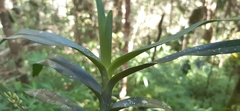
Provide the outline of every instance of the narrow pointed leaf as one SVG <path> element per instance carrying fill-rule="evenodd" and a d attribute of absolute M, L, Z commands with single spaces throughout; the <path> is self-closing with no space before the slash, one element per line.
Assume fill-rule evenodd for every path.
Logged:
<path fill-rule="evenodd" d="M 59 106 L 61 108 L 65 111 L 86 111 L 83 108 L 71 102 L 66 98 L 57 93 L 54 92 L 46 89 L 35 89 L 37 90 L 32 90 L 26 91 L 24 92 L 31 96 L 38 99 L 39 100 L 46 103 Z"/>
<path fill-rule="evenodd" d="M 170 107 L 164 103 L 156 100 L 154 99 L 147 98 L 137 97 L 133 97 L 131 98 L 125 99 L 117 102 L 113 105 L 111 110 L 115 110 L 113 111 L 129 107 L 140 107 L 155 108 L 160 108 L 165 110 L 166 111 L 172 111 Z"/>
<path fill-rule="evenodd" d="M 108 67 L 110 65 L 111 61 L 112 45 L 112 11 L 109 11 L 108 16 L 107 14 L 107 19 L 105 27 L 105 31 L 103 36 L 100 36 L 100 43 L 101 57 L 102 63 L 106 66 L 104 67 Z"/>
<path fill-rule="evenodd" d="M 40 66 L 45 66 L 53 68 L 58 72 L 63 75 L 69 78 L 84 84 L 85 85 L 95 92 L 97 92 L 98 96 L 101 92 L 101 87 L 95 79 L 89 74 L 84 70 L 77 65 L 72 63 L 66 59 L 62 57 L 58 56 L 53 56 L 51 57 L 50 57 L 37 63 L 33 64 L 33 73 L 34 71 L 36 72 L 32 74 L 36 75 L 34 76 L 38 75 L 41 70 L 42 67 Z M 35 71 L 36 70 L 38 71 Z"/>
<path fill-rule="evenodd" d="M 167 62 L 175 59 L 182 56 L 187 55 L 204 56 L 210 56 L 220 54 L 225 54 L 229 53 L 240 52 L 240 39 L 236 39 L 238 40 L 231 40 L 219 42 L 207 44 L 198 46 L 181 51 L 170 55 L 157 60 L 156 62 L 161 63 Z"/>
<path fill-rule="evenodd" d="M 181 31 L 176 34 L 169 37 L 165 39 L 150 45 L 145 46 L 128 53 L 120 57 L 113 61 L 109 68 L 108 67 L 108 72 L 111 74 L 115 72 L 115 70 L 128 61 L 140 54 L 152 48 L 163 44 L 167 42 L 175 40 L 190 32 L 196 28 L 202 25 L 213 22 L 222 21 L 235 21 L 240 20 L 240 18 L 229 18 L 231 19 L 227 19 L 213 20 L 203 21 L 196 23 L 185 29 Z"/>
<path fill-rule="evenodd" d="M 136 72 L 141 70 L 152 66 L 158 63 L 162 63 L 171 61 L 179 57 L 186 55 L 204 56 L 208 56 L 220 54 L 224 54 L 236 52 L 240 52 L 240 39 L 236 39 L 238 40 L 232 40 L 219 42 L 202 45 L 187 49 L 170 55 L 159 59 L 153 62 L 144 64 L 127 69 L 114 75 L 110 80 L 108 84 L 110 88 L 113 88 L 116 83 L 125 77 L 130 75 Z"/>
<path fill-rule="evenodd" d="M 104 8 L 102 1 L 103 0 L 95 0 L 97 5 L 98 19 L 99 24 L 100 28 L 105 29 L 106 19 L 105 15 Z"/>
<path fill-rule="evenodd" d="M 106 57 L 106 52 L 109 52 L 107 51 L 108 47 L 108 43 L 105 31 L 106 25 L 106 19 L 104 11 L 104 9 L 103 5 L 102 0 L 96 0 L 98 15 L 98 25 L 99 33 L 100 39 L 99 37 L 100 47 L 100 58 L 104 66 L 108 66 L 109 63 L 107 62 L 109 62 L 107 57 L 108 55 Z"/>
<path fill-rule="evenodd" d="M 33 30 L 27 29 L 23 29 L 25 30 L 22 30 L 18 33 L 17 34 L 10 37 L 4 38 L 0 41 L 0 43 L 6 40 L 16 39 L 21 38 L 27 39 L 34 42 L 47 45 L 56 46 L 65 46 L 73 48 L 79 51 L 80 52 L 93 62 L 98 68 L 102 75 L 106 74 L 104 73 L 102 72 L 107 72 L 104 70 L 106 70 L 105 68 L 98 57 L 97 57 L 90 51 L 84 47 L 80 46 L 73 42 L 59 35 L 42 31 Z M 104 75 L 106 76 L 108 75 Z M 105 78 L 107 79 L 109 78 Z M 108 80 L 104 80 L 106 81 Z"/>
<path fill-rule="evenodd" d="M 106 26 L 105 31 L 106 36 L 105 39 L 106 37 L 105 45 L 106 43 L 106 48 L 103 48 L 104 54 L 103 52 L 103 56 L 106 62 L 106 67 L 108 67 L 111 63 L 112 46 L 112 20 L 113 14 L 112 16 L 112 11 L 109 11 L 108 15 L 107 16 Z"/>

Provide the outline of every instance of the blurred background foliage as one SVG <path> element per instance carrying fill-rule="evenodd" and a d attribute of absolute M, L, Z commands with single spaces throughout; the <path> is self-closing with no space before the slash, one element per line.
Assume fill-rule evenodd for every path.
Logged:
<path fill-rule="evenodd" d="M 239 53 L 233 53 L 231 54 L 219 55 L 211 57 L 193 57 L 189 56 L 180 58 L 168 63 L 156 65 L 151 68 L 143 70 L 129 77 L 127 84 L 127 96 L 145 96 L 163 101 L 169 105 L 175 111 L 240 111 L 240 70 Z M 59 110 L 57 107 L 45 104 L 29 97 L 22 92 L 32 89 L 46 88 L 58 92 L 73 101 L 91 111 L 98 111 L 98 104 L 95 97 L 87 88 L 61 76 L 51 69 L 47 68 L 37 77 L 32 77 L 31 72 L 31 64 L 45 58 L 50 55 L 56 54 L 61 55 L 76 63 L 91 74 L 96 78 L 100 78 L 100 74 L 91 62 L 72 49 L 64 47 L 51 47 L 35 44 L 25 40 L 18 40 L 17 43 L 21 44 L 21 50 L 19 46 L 22 63 L 21 67 L 17 67 L 11 54 L 7 42 L 0 46 L 0 83 L 6 86 L 9 90 L 18 94 L 30 111 L 54 111 Z M 154 43 L 158 36 L 159 31 L 161 30 L 161 38 L 166 38 L 189 26 L 190 25 L 203 20 L 220 19 L 235 17 L 239 17 L 240 4 L 240 0 L 167 0 L 163 1 L 159 0 L 131 0 L 130 29 L 130 35 L 128 41 L 128 47 L 129 51 L 148 44 Z M 99 46 L 98 41 L 97 18 L 95 0 L 5 0 L 4 4 L 10 15 L 13 23 L 11 29 L 15 33 L 22 29 L 36 29 L 56 33 L 74 41 L 80 45 L 84 46 L 98 55 Z M 225 40 L 239 39 L 240 31 L 240 21 L 234 21 L 232 22 L 220 22 L 201 26 L 194 31 L 186 35 L 180 39 L 158 47 L 155 57 L 156 59 L 192 46 Z M 124 15 L 128 10 L 125 9 L 125 0 L 103 0 L 104 4 L 106 10 L 113 10 L 114 17 L 113 32 L 113 53 L 114 58 L 124 54 L 123 49 L 126 42 L 124 35 L 124 28 L 123 24 L 125 23 Z M 129 67 L 135 66 L 141 63 L 151 61 L 154 51 L 152 48 L 148 53 L 144 53 L 128 63 Z M 0 95 L 0 111 L 18 111 L 4 98 Z M 119 92 L 122 84 L 118 84 L 114 90 L 114 99 L 118 100 Z M 19 74 L 14 72 L 19 69 L 21 73 L 28 78 L 28 83 L 23 83 Z M 130 108 L 126 110 L 151 110 L 141 108 L 137 109 Z M 3 37 L 6 35 L 1 29 L 0 33 Z M 159 22 L 162 17 L 163 19 L 159 29 Z M 151 109 L 155 111 L 158 109 Z"/>

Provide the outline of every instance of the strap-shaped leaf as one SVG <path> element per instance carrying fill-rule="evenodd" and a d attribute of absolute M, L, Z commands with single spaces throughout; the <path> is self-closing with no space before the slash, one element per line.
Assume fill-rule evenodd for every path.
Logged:
<path fill-rule="evenodd" d="M 26 91 L 24 92 L 31 96 L 38 99 L 39 100 L 46 103 L 56 105 L 63 109 L 65 111 L 86 111 L 83 108 L 71 102 L 66 98 L 57 93 L 54 92 L 46 89 L 35 89 L 37 90 L 32 90 Z"/>
<path fill-rule="evenodd" d="M 187 49 L 184 50 L 167 56 L 159 59 L 153 62 L 144 64 L 138 66 L 132 67 L 116 74 L 111 78 L 108 84 L 108 87 L 113 88 L 116 83 L 125 77 L 130 75 L 136 72 L 141 70 L 152 66 L 158 63 L 161 63 L 168 62 L 182 56 L 187 55 L 204 56 L 208 56 L 220 54 L 224 54 L 236 52 L 240 52 L 240 39 L 236 39 L 238 40 L 232 40 L 219 42 L 202 45 Z"/>
<path fill-rule="evenodd" d="M 95 92 L 99 93 L 98 94 L 98 96 L 101 92 L 101 87 L 97 81 L 89 74 L 84 70 L 77 65 L 72 63 L 66 59 L 62 57 L 58 56 L 53 56 L 41 61 L 34 64 L 33 65 L 33 73 L 34 75 L 38 75 L 40 72 L 43 66 L 45 66 L 53 68 L 58 72 L 63 75 L 69 78 L 84 84 L 85 85 Z"/>
<path fill-rule="evenodd" d="M 122 100 L 121 100 L 115 103 L 112 107 L 111 111 L 119 111 L 117 110 L 129 107 L 141 107 L 156 108 L 160 108 L 165 110 L 166 111 L 172 111 L 170 107 L 164 103 L 156 100 L 154 99 L 139 97 L 133 97 L 131 98 L 126 99 Z"/>
<path fill-rule="evenodd" d="M 105 64 L 106 68 L 107 66 L 108 68 L 111 63 L 111 60 L 112 56 L 111 58 L 112 50 L 112 20 L 113 14 L 112 16 L 112 11 L 109 11 L 108 15 L 107 16 L 106 24 L 105 29 L 105 35 L 106 33 L 105 37 L 102 38 L 105 38 L 103 42 L 105 43 L 103 43 L 105 47 L 104 46 L 101 50 L 103 51 L 102 57 L 103 55 L 102 59 L 105 59 L 106 63 Z"/>
<path fill-rule="evenodd" d="M 236 52 L 240 52 L 240 39 L 236 39 L 238 40 L 231 40 L 219 42 L 213 43 L 202 45 L 187 49 L 184 50 L 170 55 L 156 60 L 156 62 L 161 63 L 167 62 L 175 59 L 182 56 L 187 55 L 204 56 L 208 56 L 220 54 L 224 54 Z"/>
<path fill-rule="evenodd" d="M 93 62 L 98 68 L 102 75 L 107 76 L 105 73 L 101 73 L 103 72 L 107 72 L 103 70 L 106 70 L 102 63 L 101 63 L 99 58 L 97 57 L 90 51 L 84 47 L 80 46 L 73 42 L 59 35 L 54 34 L 43 31 L 32 30 L 28 29 L 23 29 L 25 30 L 22 30 L 18 33 L 17 34 L 10 37 L 4 38 L 1 39 L 0 44 L 4 41 L 7 40 L 22 38 L 24 38 L 37 43 L 54 46 L 65 46 L 73 48 L 79 51 L 80 52 Z"/>
<path fill-rule="evenodd" d="M 104 30 L 105 29 L 106 19 L 105 15 L 104 8 L 102 1 L 103 0 L 95 0 L 97 5 L 97 8 L 98 12 L 97 10 L 98 14 L 98 22 L 100 23 L 98 23 L 100 27 L 100 28 Z"/>
<path fill-rule="evenodd" d="M 100 58 L 103 64 L 108 67 L 111 61 L 111 47 L 108 46 L 111 44 L 111 40 L 109 43 L 108 39 L 106 32 L 106 19 L 105 15 L 104 8 L 102 1 L 103 0 L 96 0 L 97 7 L 98 11 L 98 25 L 99 33 L 100 39 L 99 37 L 100 49 Z M 108 21 L 109 23 L 109 20 Z"/>
<path fill-rule="evenodd" d="M 203 21 L 196 23 L 185 29 L 181 31 L 176 34 L 169 37 L 165 39 L 150 45 L 145 46 L 128 53 L 114 60 L 108 69 L 108 72 L 111 74 L 113 74 L 117 68 L 118 68 L 125 63 L 138 55 L 152 48 L 163 44 L 167 42 L 175 40 L 190 32 L 191 31 L 200 26 L 208 23 L 220 21 L 235 21 L 240 20 L 240 18 L 229 18 L 231 19 L 227 19 L 213 20 Z"/>

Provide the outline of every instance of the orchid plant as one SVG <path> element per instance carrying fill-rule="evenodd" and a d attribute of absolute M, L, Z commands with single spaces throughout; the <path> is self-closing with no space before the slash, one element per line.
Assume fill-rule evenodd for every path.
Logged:
<path fill-rule="evenodd" d="M 240 52 L 240 39 L 235 40 L 231 40 L 207 44 L 194 47 L 160 58 L 159 58 L 154 61 L 129 68 L 123 71 L 118 71 L 117 69 L 127 62 L 134 58 L 140 54 L 147 51 L 152 48 L 177 39 L 190 32 L 196 28 L 202 25 L 213 22 L 226 21 L 233 21 L 240 20 L 240 18 L 223 19 L 219 20 L 213 20 L 203 21 L 196 23 L 185 29 L 171 36 L 152 44 L 136 49 L 113 60 L 112 59 L 112 28 L 113 16 L 112 11 L 109 11 L 105 17 L 105 10 L 104 12 L 103 4 L 101 0 L 95 0 L 97 5 L 98 19 L 99 36 L 100 38 L 99 42 L 100 46 L 100 57 L 95 56 L 91 51 L 86 48 L 75 43 L 59 35 L 43 31 L 25 29 L 10 37 L 4 38 L 0 38 L 0 44 L 7 40 L 17 39 L 22 38 L 41 44 L 52 46 L 63 46 L 70 47 L 80 52 L 84 56 L 90 60 L 98 69 L 101 75 L 101 81 L 98 81 L 91 76 L 91 72 L 86 71 L 77 65 L 68 60 L 63 57 L 57 55 L 51 56 L 32 65 L 32 71 L 33 76 L 38 76 L 43 68 L 43 66 L 50 67 L 54 69 L 61 74 L 88 87 L 95 95 L 99 101 L 99 107 L 100 111 L 117 111 L 124 108 L 131 107 L 139 107 L 160 108 L 166 111 L 171 111 L 171 109 L 168 105 L 163 102 L 154 99 L 142 97 L 132 97 L 112 103 L 112 93 L 113 89 L 117 82 L 130 75 L 136 72 L 152 66 L 156 64 L 164 63 L 169 62 L 182 56 L 188 55 L 199 56 L 210 56 L 220 54 L 224 54 L 236 52 Z M 63 109 L 71 111 L 85 111 L 85 109 L 74 103 L 69 101 L 68 99 L 57 93 L 46 89 L 38 89 L 26 91 L 26 93 L 44 102 L 51 104 L 57 105 Z"/>

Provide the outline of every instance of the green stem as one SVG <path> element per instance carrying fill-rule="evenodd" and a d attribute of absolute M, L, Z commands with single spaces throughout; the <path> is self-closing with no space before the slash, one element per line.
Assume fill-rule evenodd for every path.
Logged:
<path fill-rule="evenodd" d="M 111 103 L 112 89 L 109 87 L 107 87 L 102 93 L 102 100 L 100 100 L 100 111 L 110 111 L 111 107 Z"/>

